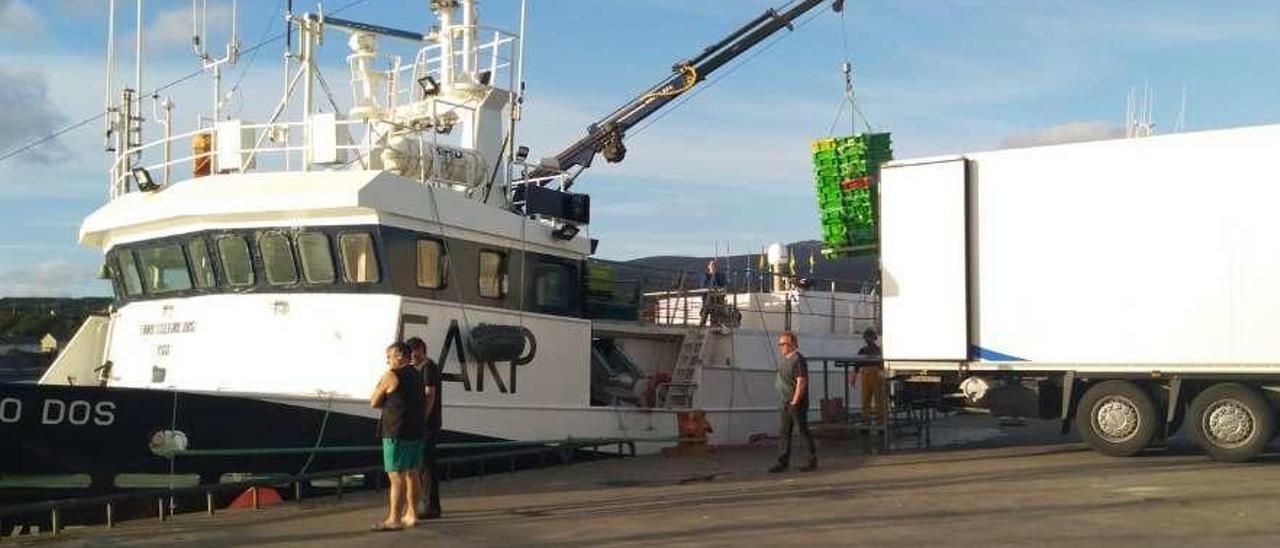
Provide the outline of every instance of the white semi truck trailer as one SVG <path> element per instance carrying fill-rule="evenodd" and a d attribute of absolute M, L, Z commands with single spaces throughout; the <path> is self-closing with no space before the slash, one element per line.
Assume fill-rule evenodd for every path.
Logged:
<path fill-rule="evenodd" d="M 883 167 L 879 190 L 884 361 L 890 375 L 953 382 L 972 402 L 989 404 L 997 413 L 1061 418 L 1065 433 L 1072 420 L 1086 444 L 1106 454 L 1131 456 L 1186 426 L 1188 436 L 1218 460 L 1241 461 L 1255 457 L 1276 433 L 1276 404 L 1280 396 L 1280 125 L 1008 150 L 894 162 Z"/>

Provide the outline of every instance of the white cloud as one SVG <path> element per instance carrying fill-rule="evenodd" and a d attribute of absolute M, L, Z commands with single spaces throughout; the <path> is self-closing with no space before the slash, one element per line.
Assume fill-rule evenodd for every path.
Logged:
<path fill-rule="evenodd" d="M 190 47 L 192 36 L 192 13 L 190 4 L 157 12 L 146 25 L 148 46 L 164 48 L 179 47 Z M 204 37 L 206 49 L 216 57 L 221 55 L 222 36 L 229 31 L 231 20 L 231 10 L 229 5 L 222 3 L 209 3 L 205 29 L 212 35 Z"/>
<path fill-rule="evenodd" d="M 1125 133 L 1124 127 L 1103 121 L 1076 121 L 1009 136 L 1001 142 L 1001 148 L 1015 148 L 1114 139 L 1123 137 Z"/>
<path fill-rule="evenodd" d="M 50 98 L 49 87 L 44 74 L 33 71 L 0 69 L 0 120 L 0 151 L 7 152 L 32 140 L 44 136 L 65 122 L 65 118 Z M 63 155 L 66 148 L 55 140 L 43 144 L 16 158 L 28 162 L 47 164 Z"/>
<path fill-rule="evenodd" d="M 107 2 L 103 0 L 58 0 L 58 6 L 61 11 L 77 17 L 90 17 L 95 16 L 106 12 Z"/>
<path fill-rule="evenodd" d="M 62 297 L 83 294 L 87 286 L 96 283 L 96 269 L 89 266 L 77 264 L 62 260 L 41 262 L 34 266 L 0 271 L 0 296 L 9 297 Z"/>
<path fill-rule="evenodd" d="M 44 20 L 22 0 L 0 0 L 0 36 L 8 34 L 24 37 L 39 36 L 44 30 Z"/>

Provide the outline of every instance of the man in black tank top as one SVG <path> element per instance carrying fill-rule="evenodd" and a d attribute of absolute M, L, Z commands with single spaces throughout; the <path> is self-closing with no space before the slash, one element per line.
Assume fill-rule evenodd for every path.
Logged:
<path fill-rule="evenodd" d="M 424 384 L 421 374 L 409 364 L 410 349 L 403 343 L 393 343 L 386 350 L 388 369 L 382 376 L 371 397 L 371 406 L 382 410 L 378 428 L 382 441 L 384 466 L 389 478 L 390 511 L 387 520 L 373 524 L 373 531 L 395 530 L 416 525 L 417 519 L 414 501 L 418 500 L 417 476 L 423 453 L 422 441 L 425 424 Z"/>

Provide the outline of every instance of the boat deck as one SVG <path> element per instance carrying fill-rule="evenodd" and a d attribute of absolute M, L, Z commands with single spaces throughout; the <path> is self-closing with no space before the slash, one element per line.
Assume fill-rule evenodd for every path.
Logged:
<path fill-rule="evenodd" d="M 1076 546 L 1203 545 L 1272 546 L 1280 531 L 1280 474 L 1275 473 L 1278 456 L 1270 455 L 1260 463 L 1239 466 L 1216 463 L 1176 441 L 1173 448 L 1136 458 L 1112 458 L 1093 453 L 1076 443 L 1039 444 L 863 455 L 841 442 L 827 442 L 820 450 L 824 460 L 816 473 L 766 474 L 772 448 L 724 448 L 710 457 L 646 457 L 585 463 L 454 481 L 444 484 L 445 518 L 406 532 L 374 533 L 367 529 L 385 513 L 385 493 L 365 493 L 284 503 L 264 509 L 178 515 L 171 522 L 135 521 L 109 531 L 99 527 L 72 528 L 60 533 L 55 544 L 73 546 L 226 546 L 230 545 L 421 546 L 787 545 L 956 546 L 1020 545 Z M 5 539 L 49 546 L 47 534 L 41 539 Z"/>

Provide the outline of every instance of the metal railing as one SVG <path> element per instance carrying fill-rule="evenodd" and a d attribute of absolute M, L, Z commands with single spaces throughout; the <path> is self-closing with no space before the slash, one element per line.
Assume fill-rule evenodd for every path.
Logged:
<path fill-rule="evenodd" d="M 56 536 L 65 526 L 63 513 L 76 509 L 99 507 L 103 510 L 101 523 L 110 528 L 115 527 L 119 505 L 149 500 L 156 500 L 156 518 L 164 522 L 177 513 L 175 500 L 202 497 L 205 505 L 204 511 L 210 516 L 217 514 L 217 496 L 250 490 L 253 510 L 260 509 L 259 488 L 292 488 L 293 501 L 302 501 L 307 486 L 314 480 L 337 479 L 334 494 L 341 499 L 345 491 L 344 476 L 363 475 L 374 490 L 381 490 L 383 469 L 379 466 L 372 466 L 256 478 L 241 481 L 176 488 L 165 488 L 83 497 L 57 499 L 0 507 L 0 531 L 21 521 L 28 522 L 38 516 L 48 516 L 49 533 Z M 475 474 L 482 477 L 486 474 L 486 462 L 503 459 L 509 463 L 506 471 L 516 472 L 518 458 L 537 456 L 540 464 L 545 464 L 545 455 L 554 455 L 560 464 L 572 464 L 577 452 L 590 449 L 600 453 L 601 448 L 616 447 L 616 453 L 603 453 L 620 457 L 636 457 L 636 442 L 679 442 L 680 438 L 568 438 L 554 441 L 459 443 L 436 445 L 440 451 L 464 449 L 503 449 L 438 459 L 437 463 L 444 468 L 445 479 L 452 479 L 452 467 L 464 464 L 476 464 Z M 291 454 L 295 452 L 321 452 L 325 449 L 346 452 L 381 452 L 381 446 L 350 446 L 331 448 L 244 449 L 185 451 L 174 454 L 217 456 L 269 454 Z"/>
<path fill-rule="evenodd" d="M 366 72 L 358 70 L 354 62 L 350 67 L 351 104 L 341 107 L 316 66 L 315 75 L 328 97 L 330 110 L 338 114 L 371 98 L 377 113 L 371 120 L 337 118 L 337 161 L 319 165 L 324 169 L 374 169 L 378 163 L 365 155 L 393 129 L 404 129 L 397 120 L 410 120 L 416 129 L 420 118 L 440 119 L 452 112 L 473 112 L 475 106 L 435 97 L 425 82 L 481 85 L 515 91 L 519 36 L 504 30 L 478 25 L 454 25 L 450 31 L 456 38 L 483 33 L 492 38 L 465 48 L 452 44 L 447 52 L 438 42 L 415 49 L 412 63 L 402 64 L 398 55 L 378 54 L 379 59 L 387 61 L 390 67 Z M 237 149 L 219 151 L 216 125 L 208 125 L 173 135 L 174 118 L 171 102 L 164 101 L 163 111 L 154 115 L 164 132 L 164 137 L 116 151 L 108 171 L 109 197 L 113 199 L 133 191 L 130 184 L 138 179 L 134 172 L 142 169 L 160 186 L 199 175 L 230 172 L 301 171 L 311 169 L 310 153 L 317 127 L 308 110 L 300 121 L 278 121 L 305 72 L 301 70 L 290 79 L 268 123 L 244 123 L 240 127 L 248 136 Z M 217 160 L 235 157 L 235 161 L 223 166 Z M 475 83 L 461 78 L 465 74 L 474 74 Z M 436 131 L 426 141 L 437 145 Z"/>
<path fill-rule="evenodd" d="M 815 321 L 823 321 L 827 332 L 857 335 L 863 324 L 879 324 L 877 286 L 874 281 L 844 282 L 812 278 L 804 279 L 805 287 L 799 287 L 799 276 L 785 276 L 792 288 L 779 291 L 771 290 L 773 274 L 750 269 L 724 271 L 724 284 L 705 288 L 698 281 L 703 274 L 682 270 L 621 264 L 618 268 L 631 279 L 612 281 L 615 297 L 621 298 L 639 286 L 641 290 L 632 303 L 637 309 L 636 321 L 641 324 L 667 326 L 723 325 L 733 327 L 790 320 L 807 322 L 807 330 L 812 333 Z"/>

